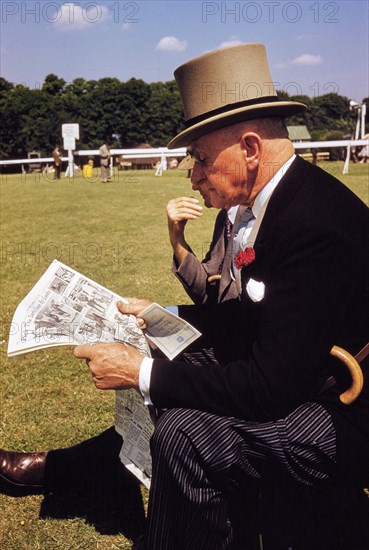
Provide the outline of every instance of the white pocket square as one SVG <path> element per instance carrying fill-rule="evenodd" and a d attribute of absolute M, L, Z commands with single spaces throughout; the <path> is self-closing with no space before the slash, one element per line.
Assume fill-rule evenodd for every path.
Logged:
<path fill-rule="evenodd" d="M 250 298 L 253 302 L 259 302 L 264 298 L 265 292 L 265 286 L 263 282 L 259 282 L 251 278 L 250 278 L 246 286 L 246 290 Z"/>

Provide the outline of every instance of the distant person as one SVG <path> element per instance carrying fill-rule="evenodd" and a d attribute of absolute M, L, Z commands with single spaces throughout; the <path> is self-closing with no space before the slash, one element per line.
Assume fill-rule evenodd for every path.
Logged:
<path fill-rule="evenodd" d="M 99 149 L 100 153 L 100 158 L 101 174 L 103 183 L 106 183 L 111 181 L 110 176 L 110 160 L 111 156 L 110 149 L 110 144 L 107 140 Z"/>
<path fill-rule="evenodd" d="M 169 167 L 170 169 L 174 169 L 178 167 L 178 162 L 176 158 L 174 158 L 169 161 Z"/>
<path fill-rule="evenodd" d="M 60 147 L 61 146 L 57 144 L 54 149 L 52 155 L 53 155 L 54 167 L 54 179 L 58 179 L 58 181 L 61 177 L 62 158 L 63 156 L 62 151 Z"/>
<path fill-rule="evenodd" d="M 163 165 L 161 160 L 160 160 L 156 162 L 155 166 L 156 170 L 154 176 L 162 176 L 163 170 Z"/>

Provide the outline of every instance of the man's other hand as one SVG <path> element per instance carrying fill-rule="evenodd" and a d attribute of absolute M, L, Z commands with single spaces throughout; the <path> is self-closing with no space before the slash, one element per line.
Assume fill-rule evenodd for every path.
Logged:
<path fill-rule="evenodd" d="M 87 364 L 91 371 L 93 380 L 98 389 L 109 389 L 120 390 L 134 388 L 139 389 L 139 373 L 141 364 L 143 357 L 135 348 L 121 343 L 103 343 L 105 344 L 84 345 L 76 346 L 74 353 L 75 357 L 82 359 L 86 359 Z"/>

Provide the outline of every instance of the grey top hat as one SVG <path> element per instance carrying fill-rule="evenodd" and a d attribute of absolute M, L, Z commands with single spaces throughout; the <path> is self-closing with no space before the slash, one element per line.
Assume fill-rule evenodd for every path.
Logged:
<path fill-rule="evenodd" d="M 191 60 L 177 68 L 174 74 L 181 96 L 186 124 L 186 128 L 170 141 L 168 149 L 185 146 L 200 136 L 230 124 L 250 119 L 268 116 L 279 116 L 286 117 L 300 112 L 306 109 L 306 104 L 290 101 L 280 101 L 277 95 L 269 68 L 264 44 L 250 43 L 213 51 Z"/>

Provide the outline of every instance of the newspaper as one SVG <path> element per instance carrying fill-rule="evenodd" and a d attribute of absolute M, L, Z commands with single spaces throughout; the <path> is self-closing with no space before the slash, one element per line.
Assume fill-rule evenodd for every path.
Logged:
<path fill-rule="evenodd" d="M 143 356 L 151 356 L 149 342 L 172 359 L 201 335 L 195 328 L 157 304 L 152 304 L 141 313 L 147 324 L 147 337 L 140 329 L 134 316 L 121 314 L 116 305 L 118 301 L 128 302 L 125 299 L 55 259 L 33 288 L 16 309 L 10 328 L 8 348 L 7 352 L 9 357 L 16 357 L 29 352 L 50 347 L 65 345 L 93 344 L 100 342 L 124 342 L 137 348 Z M 151 473 L 151 463 L 149 441 L 153 431 L 153 426 L 149 412 L 139 392 L 135 390 L 116 391 L 116 410 L 115 429 L 124 437 L 119 459 L 149 488 Z"/>

